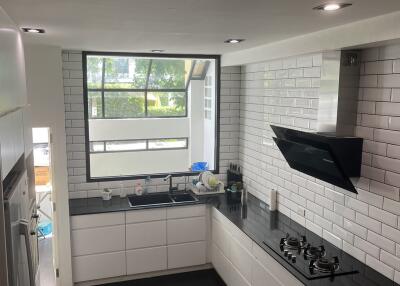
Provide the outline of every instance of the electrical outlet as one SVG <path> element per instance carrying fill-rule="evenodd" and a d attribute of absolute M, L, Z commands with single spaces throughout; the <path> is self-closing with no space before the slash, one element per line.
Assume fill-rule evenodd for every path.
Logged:
<path fill-rule="evenodd" d="M 297 210 L 297 214 L 303 217 L 305 217 L 305 209 L 301 207 L 298 207 Z"/>

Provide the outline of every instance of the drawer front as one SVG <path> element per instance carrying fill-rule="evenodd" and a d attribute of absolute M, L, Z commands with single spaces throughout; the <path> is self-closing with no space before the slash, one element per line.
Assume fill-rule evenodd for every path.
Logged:
<path fill-rule="evenodd" d="M 160 208 L 158 209 L 138 210 L 130 211 L 126 212 L 126 223 L 128 224 L 133 223 L 137 223 L 151 221 L 165 220 L 166 218 L 166 209 L 164 208 Z"/>
<path fill-rule="evenodd" d="M 90 215 L 86 215 L 72 216 L 71 219 L 71 229 L 79 229 L 99 227 L 110 226 L 121 225 L 125 225 L 125 212 L 116 212 L 114 213 L 94 214 Z"/>
<path fill-rule="evenodd" d="M 267 270 L 256 260 L 253 261 L 252 270 L 252 286 L 264 286 L 267 284 L 264 282 L 268 281 L 268 286 L 286 286 L 282 284 Z"/>
<path fill-rule="evenodd" d="M 178 268 L 204 264 L 206 263 L 206 242 L 194 242 L 192 243 L 180 244 L 168 246 L 168 269 Z"/>
<path fill-rule="evenodd" d="M 162 221 L 148 222 L 143 223 L 131 224 L 126 225 L 126 249 L 135 249 L 149 247 L 158 246 L 162 246 L 166 245 L 166 220 Z"/>
<path fill-rule="evenodd" d="M 72 248 L 72 256 L 86 255 L 100 253 L 113 252 L 125 250 L 125 227 L 122 225 L 117 226 L 96 228 L 94 228 L 73 230 L 71 234 Z"/>
<path fill-rule="evenodd" d="M 228 285 L 231 286 L 250 286 L 251 284 L 251 280 L 247 280 L 233 265 L 230 269 L 230 281 Z M 269 285 L 267 286 L 271 285 L 266 283 L 263 285 Z M 267 282 L 266 280 L 265 282 Z"/>
<path fill-rule="evenodd" d="M 253 255 L 265 269 L 269 271 L 282 285 L 289 286 L 304 286 L 301 282 L 291 274 L 280 264 L 260 247 L 255 243 L 253 243 Z"/>
<path fill-rule="evenodd" d="M 167 209 L 167 219 L 184 218 L 200 216 L 205 216 L 206 210 L 206 206 L 202 204 L 200 205 L 180 206 L 175 207 L 171 207 Z"/>
<path fill-rule="evenodd" d="M 206 222 L 205 217 L 195 217 L 193 218 L 178 219 L 168 220 L 167 223 L 167 240 L 168 244 L 176 244 L 181 243 L 198 241 L 202 241 L 206 240 Z"/>
<path fill-rule="evenodd" d="M 134 274 L 150 272 L 155 271 L 159 271 L 167 269 L 167 249 L 166 245 L 161 247 L 147 248 L 144 249 L 132 250 L 126 252 L 127 268 L 127 274 L 130 275 Z"/>
<path fill-rule="evenodd" d="M 213 243 L 212 244 L 211 257 L 212 263 L 214 267 L 220 276 L 227 285 L 229 284 L 229 279 L 230 269 L 232 265 L 229 261 L 223 254 L 217 246 Z"/>
<path fill-rule="evenodd" d="M 229 232 L 225 229 L 220 221 L 217 221 L 214 217 L 212 220 L 212 231 L 211 229 L 212 240 L 219 248 L 224 255 L 226 257 L 229 259 L 231 255 L 230 252 L 230 247 L 231 243 L 230 242 L 232 238 L 231 237 Z"/>
<path fill-rule="evenodd" d="M 251 281 L 251 275 L 252 271 L 251 266 L 252 266 L 252 262 L 254 258 L 251 253 L 248 252 L 235 238 L 231 239 L 231 255 L 230 259 L 232 263 L 241 274 L 247 281 Z"/>
<path fill-rule="evenodd" d="M 86 256 L 73 257 L 72 262 L 73 278 L 74 282 L 78 282 L 119 276 L 126 275 L 126 270 L 125 251 L 121 252 L 98 254 Z"/>

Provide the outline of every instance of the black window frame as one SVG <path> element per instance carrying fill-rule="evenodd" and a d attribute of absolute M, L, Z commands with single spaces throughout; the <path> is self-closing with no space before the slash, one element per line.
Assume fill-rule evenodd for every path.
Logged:
<path fill-rule="evenodd" d="M 103 151 L 91 151 L 90 149 L 92 148 L 89 148 L 89 152 L 91 154 L 114 153 L 129 152 L 158 151 L 164 151 L 181 150 L 188 149 L 189 147 L 189 138 L 187 137 L 176 137 L 172 138 L 160 138 L 138 139 L 134 139 L 112 140 L 106 140 L 90 141 L 89 143 L 89 147 L 91 143 L 102 143 L 103 145 Z M 138 141 L 146 143 L 145 144 L 145 148 L 142 149 L 120 150 L 107 151 L 106 144 L 109 142 L 125 142 L 123 141 L 130 142 Z M 151 141 L 168 140 L 172 140 L 170 139 L 176 140 L 174 139 L 181 140 L 185 140 L 185 146 L 183 147 L 157 148 L 150 148 L 149 146 L 149 142 Z"/>
<path fill-rule="evenodd" d="M 85 144 L 86 174 L 86 178 L 87 182 L 121 181 L 126 180 L 143 179 L 150 176 L 153 178 L 160 178 L 170 174 L 174 177 L 198 175 L 201 172 L 186 171 L 188 172 L 177 172 L 157 173 L 121 176 L 99 177 L 91 177 L 90 166 L 90 156 L 89 125 L 89 120 L 104 119 L 129 119 L 129 117 L 123 117 L 113 118 L 109 117 L 103 118 L 89 118 L 88 109 L 88 98 L 87 77 L 87 56 L 93 55 L 102 56 L 138 57 L 155 58 L 175 58 L 179 59 L 189 58 L 194 60 L 191 67 L 189 77 L 186 83 L 185 90 L 186 90 L 185 97 L 185 116 L 172 116 L 150 117 L 135 117 L 131 119 L 152 118 L 178 118 L 187 117 L 188 111 L 187 91 L 191 77 L 192 72 L 197 59 L 210 59 L 215 60 L 215 131 L 215 143 L 214 150 L 215 166 L 214 170 L 209 170 L 215 174 L 219 174 L 220 156 L 219 152 L 220 148 L 220 91 L 221 61 L 221 56 L 213 54 L 212 55 L 202 54 L 168 54 L 138 53 L 116 52 L 82 51 L 82 58 L 83 82 L 84 112 Z M 102 108 L 104 113 L 104 93 L 102 96 Z M 154 91 L 162 92 L 161 88 Z M 165 149 L 154 149 L 156 150 L 165 151 Z M 175 90 L 168 89 L 169 93 Z M 188 138 L 187 144 L 187 148 L 190 141 Z M 129 89 L 123 89 L 123 91 L 129 91 Z M 118 89 L 111 89 L 114 91 L 118 91 Z M 169 138 L 160 138 L 164 140 Z M 170 151 L 175 149 L 166 149 Z"/>

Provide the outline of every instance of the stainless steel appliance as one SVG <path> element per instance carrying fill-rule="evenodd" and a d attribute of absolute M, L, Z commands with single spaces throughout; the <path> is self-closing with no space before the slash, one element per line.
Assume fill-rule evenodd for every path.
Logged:
<path fill-rule="evenodd" d="M 3 198 L 0 214 L 0 226 L 4 224 L 3 235 L 0 231 L 0 251 L 5 249 L 5 260 L 2 254 L 3 260 L 0 265 L 0 279 L 1 285 L 12 286 L 38 286 L 39 277 L 38 272 L 38 242 L 36 232 L 38 218 L 36 211 L 35 201 L 30 198 L 29 193 L 27 172 L 25 166 L 25 157 L 23 154 L 13 168 L 4 179 L 1 180 L 2 186 L 2 190 L 1 194 Z"/>

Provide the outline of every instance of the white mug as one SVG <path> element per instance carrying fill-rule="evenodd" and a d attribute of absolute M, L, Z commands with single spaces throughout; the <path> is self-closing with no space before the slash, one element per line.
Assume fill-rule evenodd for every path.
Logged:
<path fill-rule="evenodd" d="M 105 200 L 111 200 L 112 196 L 112 190 L 108 189 L 104 189 L 102 193 L 102 199 Z"/>

